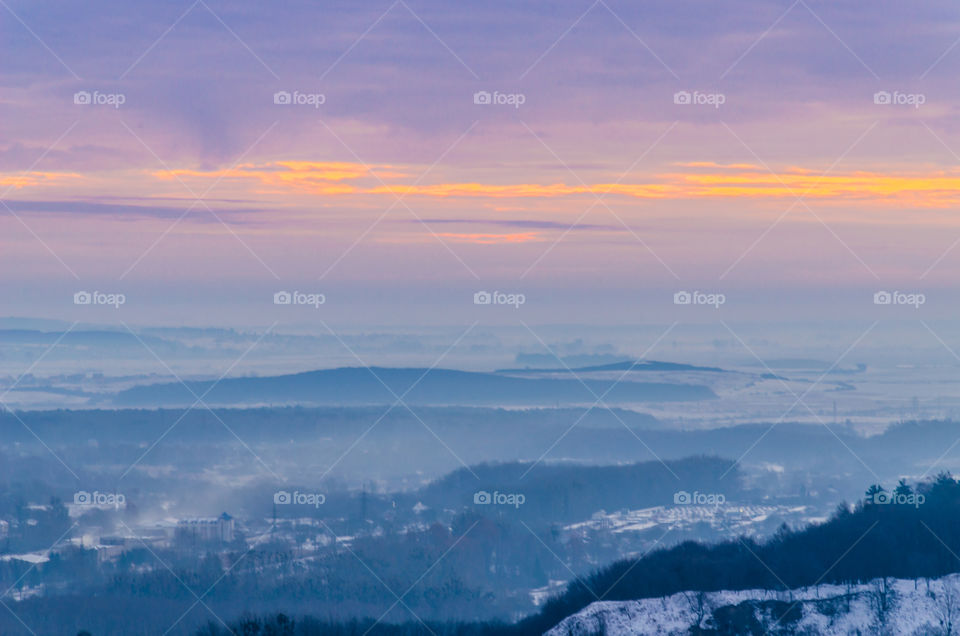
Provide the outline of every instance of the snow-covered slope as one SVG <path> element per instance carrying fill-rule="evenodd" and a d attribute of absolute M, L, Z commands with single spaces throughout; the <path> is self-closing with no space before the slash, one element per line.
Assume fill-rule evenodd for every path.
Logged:
<path fill-rule="evenodd" d="M 847 586 L 828 585 L 784 591 L 752 590 L 705 593 L 685 592 L 666 597 L 631 601 L 606 601 L 596 602 L 564 620 L 548 632 L 548 636 L 599 636 L 687 634 L 697 622 L 704 629 L 718 629 L 722 633 L 814 634 L 831 635 L 867 634 L 927 635 L 956 633 L 960 624 L 960 575 L 951 575 L 940 579 L 899 580 L 895 579 L 876 580 L 866 584 Z"/>

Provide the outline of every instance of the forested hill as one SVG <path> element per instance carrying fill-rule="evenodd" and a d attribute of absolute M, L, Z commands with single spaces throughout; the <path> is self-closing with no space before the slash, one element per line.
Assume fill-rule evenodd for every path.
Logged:
<path fill-rule="evenodd" d="M 433 482 L 416 492 L 416 498 L 425 504 L 437 508 L 448 507 L 452 501 L 468 501 L 481 483 L 487 492 L 524 493 L 524 504 L 511 513 L 511 518 L 531 524 L 552 524 L 582 521 L 601 510 L 641 509 L 671 504 L 677 490 L 709 492 L 721 492 L 730 500 L 743 502 L 745 494 L 740 470 L 731 460 L 715 457 L 699 456 L 663 462 L 653 461 L 603 466 L 517 462 L 478 465 L 459 469 Z"/>
<path fill-rule="evenodd" d="M 520 633 L 543 633 L 564 618 L 597 600 L 624 600 L 665 596 L 686 590 L 707 591 L 753 589 L 790 589 L 822 583 L 864 582 L 881 577 L 911 578 L 938 577 L 960 569 L 960 483 L 945 473 L 918 486 L 915 492 L 905 484 L 898 489 L 904 498 L 921 494 L 923 503 L 873 504 L 869 495 L 852 509 L 842 504 L 829 522 L 794 532 L 785 528 L 764 544 L 741 538 L 709 546 L 690 541 L 665 551 L 657 551 L 639 560 L 623 560 L 608 567 L 582 581 L 572 583 L 561 597 L 549 601 L 542 612 L 516 626 Z"/>

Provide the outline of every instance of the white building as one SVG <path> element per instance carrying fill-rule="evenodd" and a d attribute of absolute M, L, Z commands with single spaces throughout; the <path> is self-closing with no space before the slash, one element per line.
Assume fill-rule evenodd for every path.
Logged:
<path fill-rule="evenodd" d="M 177 540 L 192 542 L 220 542 L 231 543 L 234 539 L 235 520 L 225 512 L 215 518 L 200 518 L 181 520 L 177 523 L 176 536 Z"/>

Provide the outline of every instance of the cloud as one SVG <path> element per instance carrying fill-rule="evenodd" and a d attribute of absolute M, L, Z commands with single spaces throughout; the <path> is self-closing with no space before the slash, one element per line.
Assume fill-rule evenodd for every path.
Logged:
<path fill-rule="evenodd" d="M 657 172 L 646 177 L 646 182 L 550 183 L 514 183 L 452 182 L 425 184 L 404 183 L 417 168 L 391 165 L 368 167 L 363 164 L 340 162 L 277 161 L 261 165 L 249 164 L 226 170 L 202 171 L 181 169 L 152 173 L 158 179 L 195 178 L 205 182 L 221 179 L 267 185 L 273 193 L 300 191 L 325 196 L 399 195 L 443 199 L 548 199 L 577 196 L 664 200 L 726 199 L 776 200 L 800 197 L 839 202 L 869 202 L 879 205 L 912 205 L 931 208 L 950 207 L 960 202 L 960 171 L 936 169 L 890 172 L 874 170 L 855 170 L 827 172 L 827 168 L 790 166 L 773 172 L 752 164 L 720 164 L 708 161 L 690 162 L 679 165 L 687 171 Z M 392 183 L 381 185 L 388 178 Z"/>
<path fill-rule="evenodd" d="M 938 59 L 955 40 L 955 13 L 950 2 L 935 0 L 916 6 L 881 0 L 868 11 L 841 3 L 776 4 L 757 0 L 731 0 L 722 4 L 666 0 L 638 3 L 614 0 L 590 6 L 576 0 L 551 3 L 549 12 L 533 3 L 498 2 L 464 5 L 435 0 L 390 5 L 294 2 L 281 12 L 253 2 L 213 3 L 195 5 L 191 10 L 161 3 L 146 7 L 110 0 L 51 12 L 25 2 L 16 6 L 17 15 L 51 48 L 50 52 L 16 21 L 11 21 L 5 45 L 20 54 L 8 56 L 0 75 L 0 85 L 18 89 L 4 100 L 0 129 L 6 139 L 22 136 L 39 113 L 78 116 L 70 97 L 74 90 L 97 88 L 125 91 L 129 100 L 120 112 L 152 145 L 191 155 L 211 165 L 235 159 L 271 123 L 280 122 L 275 135 L 303 150 L 317 144 L 318 117 L 340 130 L 349 124 L 388 132 L 358 148 L 361 157 L 373 152 L 414 155 L 428 163 L 442 151 L 416 139 L 450 140 L 474 120 L 498 123 L 520 117 L 569 136 L 578 134 L 571 121 L 589 128 L 638 122 L 692 120 L 710 112 L 676 109 L 670 98 L 676 89 L 707 89 L 721 82 L 731 108 L 724 111 L 727 119 L 782 120 L 822 103 L 850 113 L 878 87 L 867 66 L 890 83 L 914 81 Z M 524 92 L 528 102 L 522 110 L 476 107 L 470 96 L 480 89 Z M 271 97 L 276 90 L 322 91 L 328 99 L 321 109 L 276 106 Z M 951 100 L 957 57 L 948 54 L 924 80 L 931 91 Z M 103 117 L 89 136 L 116 125 L 116 118 Z"/>
<path fill-rule="evenodd" d="M 4 200 L 15 213 L 35 213 L 76 217 L 107 217 L 117 219 L 151 218 L 166 219 L 178 219 L 192 206 L 189 218 L 194 221 L 217 221 L 201 203 L 194 205 L 192 200 L 183 200 L 180 206 L 141 205 L 110 203 L 88 201 Z M 268 211 L 263 208 L 250 208 L 211 206 L 218 216 L 229 218 L 232 223 L 243 223 L 243 216 L 257 215 Z"/>
<path fill-rule="evenodd" d="M 466 232 L 461 233 L 455 232 L 436 232 L 436 236 L 453 243 L 483 245 L 508 244 L 516 244 L 547 241 L 547 239 L 536 232 L 514 233 L 488 233 Z M 380 242 L 427 242 L 436 240 L 429 234 L 421 234 L 413 236 L 395 239 L 385 239 Z"/>
<path fill-rule="evenodd" d="M 35 187 L 53 184 L 76 179 L 83 179 L 82 175 L 75 173 L 47 172 L 38 171 L 28 171 L 20 173 L 0 174 L 0 187 L 11 189 L 20 189 L 28 187 Z"/>
<path fill-rule="evenodd" d="M 549 229 L 577 231 L 612 231 L 616 232 L 625 231 L 622 227 L 607 225 L 579 223 L 574 226 L 568 223 L 543 220 L 521 219 L 474 219 L 423 219 L 422 222 L 432 225 L 437 224 L 489 225 L 495 226 L 538 229 Z M 420 220 L 407 221 L 419 224 Z"/>
<path fill-rule="evenodd" d="M 315 194 L 336 195 L 357 193 L 363 191 L 358 187 L 344 182 L 362 179 L 380 180 L 410 177 L 408 173 L 395 170 L 394 166 L 384 165 L 370 166 L 354 162 L 336 162 L 292 160 L 285 160 L 261 164 L 245 164 L 222 170 L 177 169 L 156 171 L 151 174 L 159 180 L 184 180 L 195 179 L 202 182 L 211 183 L 226 180 L 240 182 L 253 180 L 279 192 L 286 190 L 302 190 Z"/>

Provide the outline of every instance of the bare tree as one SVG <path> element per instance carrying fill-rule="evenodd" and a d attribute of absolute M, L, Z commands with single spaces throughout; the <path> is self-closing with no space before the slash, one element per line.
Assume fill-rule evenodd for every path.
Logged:
<path fill-rule="evenodd" d="M 960 590 L 957 583 L 954 579 L 943 578 L 933 589 L 929 590 L 927 594 L 934 602 L 934 610 L 939 626 L 937 633 L 943 636 L 952 636 L 957 633 L 957 625 L 960 620 Z"/>
<path fill-rule="evenodd" d="M 892 580 L 886 576 L 872 581 L 867 592 L 871 607 L 874 613 L 875 626 L 878 634 L 889 634 L 890 632 L 888 625 L 889 616 L 896 603 L 896 594 L 892 584 Z"/>
<path fill-rule="evenodd" d="M 702 624 L 704 619 L 712 610 L 708 601 L 706 593 L 701 590 L 696 592 L 685 592 L 684 595 L 689 605 L 691 610 L 694 614 L 695 620 L 691 627 L 691 633 L 698 634 L 702 628 Z"/>

